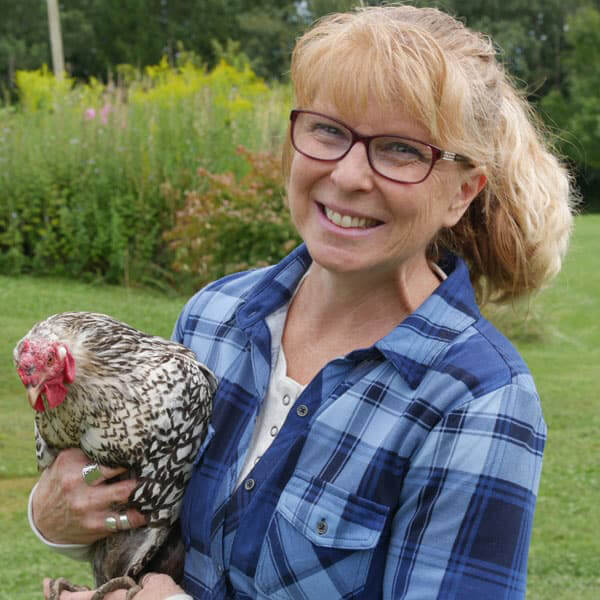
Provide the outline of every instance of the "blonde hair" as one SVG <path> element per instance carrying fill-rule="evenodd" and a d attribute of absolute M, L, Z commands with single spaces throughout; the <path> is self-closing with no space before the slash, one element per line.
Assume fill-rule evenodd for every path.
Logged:
<path fill-rule="evenodd" d="M 332 102 L 342 115 L 356 117 L 373 100 L 386 109 L 398 110 L 414 119 L 430 132 L 433 142 L 443 148 L 467 156 L 486 173 L 487 183 L 456 226 L 440 232 L 429 250 L 434 261 L 445 247 L 463 257 L 468 265 L 479 301 L 505 302 L 537 290 L 559 272 L 572 228 L 574 197 L 568 172 L 546 142 L 540 125 L 532 109 L 512 83 L 499 62 L 492 42 L 482 34 L 470 30 L 451 16 L 433 8 L 416 8 L 405 4 L 357 9 L 324 17 L 299 39 L 292 54 L 291 76 L 296 106 L 309 109 L 317 96 Z M 288 176 L 292 152 L 288 137 L 284 157 L 284 173 Z"/>

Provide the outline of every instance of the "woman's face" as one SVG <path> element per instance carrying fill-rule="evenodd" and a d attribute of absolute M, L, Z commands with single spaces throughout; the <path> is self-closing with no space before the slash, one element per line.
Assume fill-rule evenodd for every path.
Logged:
<path fill-rule="evenodd" d="M 304 156 L 294 150 L 288 184 L 288 199 L 292 218 L 314 261 L 326 269 L 340 273 L 361 272 L 371 275 L 398 275 L 403 268 L 426 267 L 426 249 L 439 230 L 455 225 L 483 184 L 478 186 L 480 177 L 451 162 L 439 160 L 429 177 L 419 184 L 403 184 L 384 179 L 370 168 L 364 143 L 356 143 L 344 158 L 336 162 L 322 162 Z M 340 120 L 363 135 L 394 134 L 431 143 L 428 131 L 398 111 L 381 110 L 373 103 L 359 118 L 352 121 L 343 118 L 330 103 L 316 101 L 313 105 L 303 108 L 319 112 Z"/>

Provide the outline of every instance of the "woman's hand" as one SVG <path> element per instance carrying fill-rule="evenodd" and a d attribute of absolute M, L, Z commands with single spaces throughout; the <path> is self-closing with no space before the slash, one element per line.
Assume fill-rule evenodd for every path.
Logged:
<path fill-rule="evenodd" d="M 163 574 L 149 573 L 143 576 L 140 583 L 143 589 L 136 594 L 134 600 L 165 600 L 170 596 L 177 594 L 183 594 L 184 590 L 177 585 L 172 578 Z M 59 600 L 90 600 L 94 594 L 94 590 L 90 591 L 74 592 L 63 591 L 60 595 Z M 119 590 L 107 594 L 103 600 L 125 600 L 126 596 L 126 590 Z M 50 579 L 45 579 L 43 584 L 44 594 L 44 598 L 48 599 Z"/>
<path fill-rule="evenodd" d="M 126 468 L 116 468 L 100 467 L 102 476 L 91 485 L 85 483 L 82 477 L 82 468 L 91 462 L 80 449 L 67 449 L 60 452 L 51 466 L 44 470 L 37 485 L 32 499 L 33 519 L 38 531 L 50 542 L 62 544 L 89 544 L 108 535 L 111 531 L 106 528 L 105 519 L 110 516 L 117 517 L 120 511 L 116 507 L 125 503 L 136 486 L 136 481 L 130 479 L 106 484 L 107 480 L 126 472 Z M 142 514 L 130 508 L 126 513 L 132 529 L 145 524 L 146 520 Z"/>

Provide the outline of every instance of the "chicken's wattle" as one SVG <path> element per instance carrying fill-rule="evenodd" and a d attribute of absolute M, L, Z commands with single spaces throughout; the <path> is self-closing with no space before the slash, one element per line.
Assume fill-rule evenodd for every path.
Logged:
<path fill-rule="evenodd" d="M 56 377 L 55 379 L 47 381 L 43 386 L 33 407 L 35 411 L 42 412 L 45 410 L 43 400 L 43 396 L 45 396 L 49 408 L 55 408 L 63 402 L 67 393 L 67 389 L 63 383 L 63 377 Z M 65 380 L 66 384 L 71 382 Z"/>

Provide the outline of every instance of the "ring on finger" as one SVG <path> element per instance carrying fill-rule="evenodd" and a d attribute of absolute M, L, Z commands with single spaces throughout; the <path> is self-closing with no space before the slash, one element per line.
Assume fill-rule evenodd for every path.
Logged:
<path fill-rule="evenodd" d="M 131 529 L 131 525 L 128 519 L 128 517 L 126 513 L 122 513 L 118 515 L 117 529 L 120 530 L 127 530 Z"/>
<path fill-rule="evenodd" d="M 118 529 L 117 524 L 117 520 L 114 516 L 109 516 L 105 518 L 104 523 L 107 530 L 112 531 L 117 531 Z"/>
<path fill-rule="evenodd" d="M 103 476 L 97 463 L 91 463 L 84 466 L 81 471 L 82 478 L 84 482 L 88 485 L 93 485 L 93 483 Z"/>

